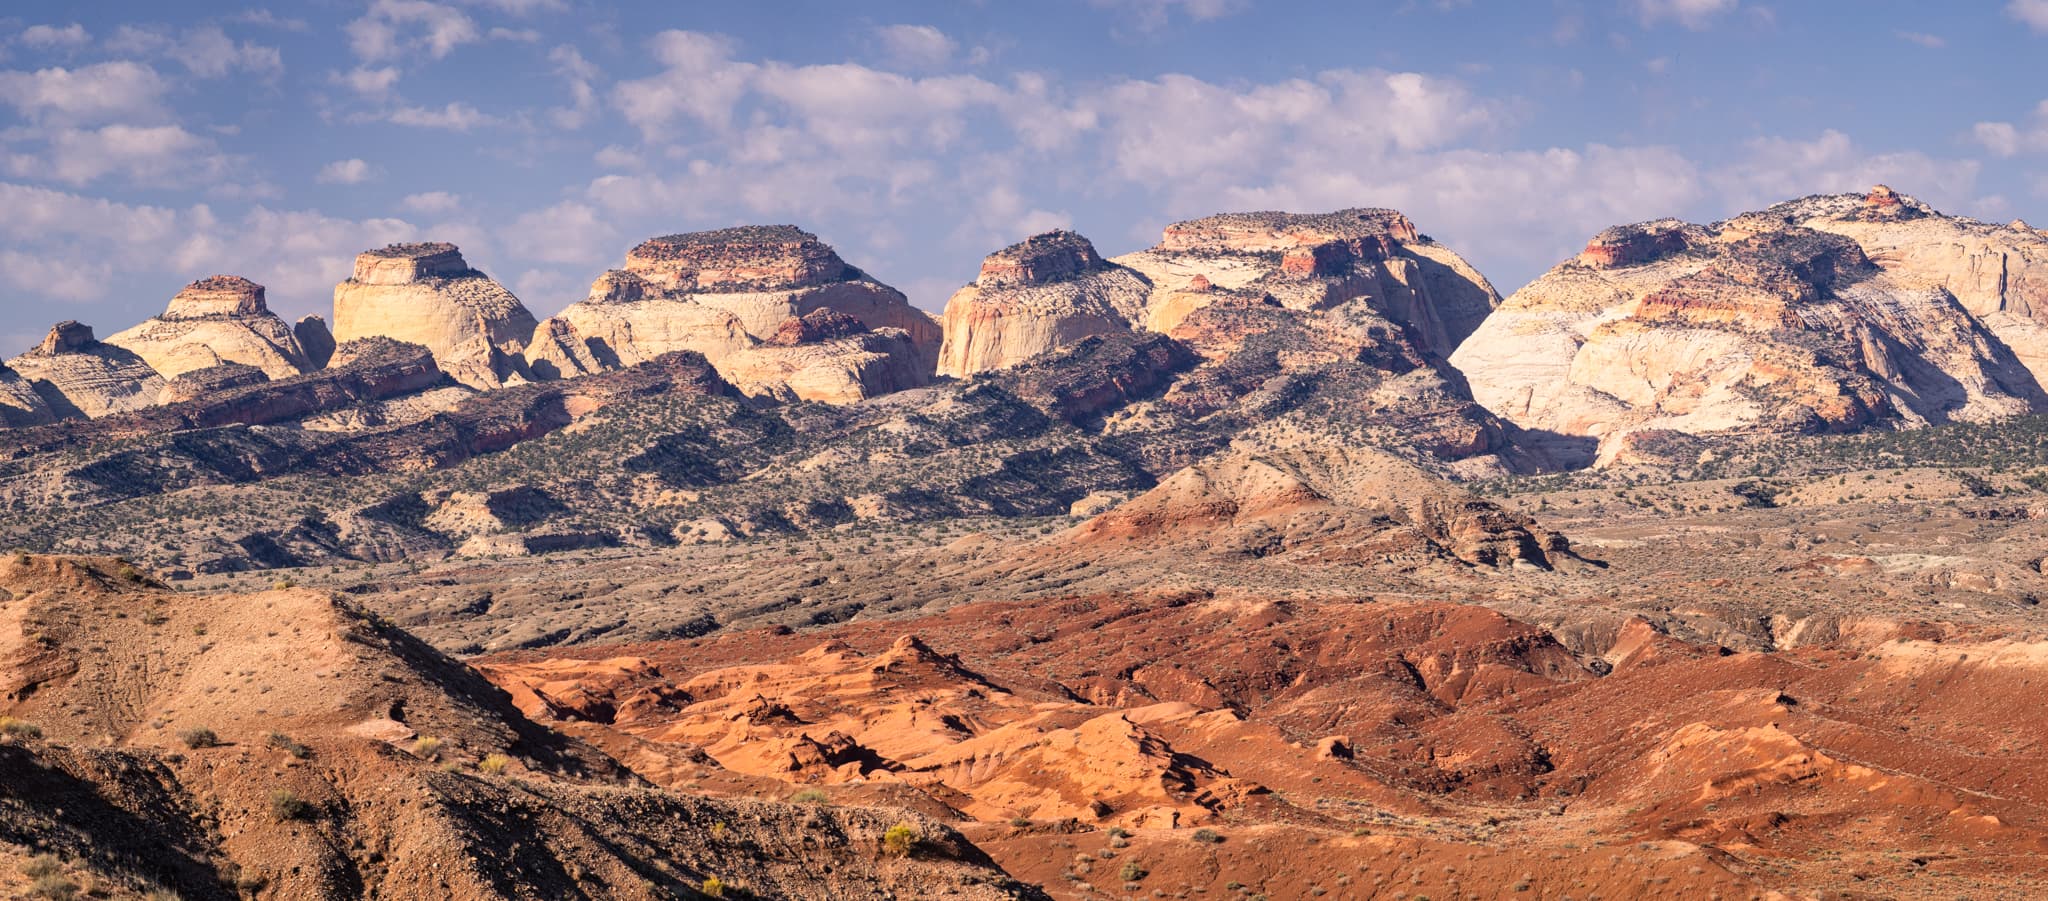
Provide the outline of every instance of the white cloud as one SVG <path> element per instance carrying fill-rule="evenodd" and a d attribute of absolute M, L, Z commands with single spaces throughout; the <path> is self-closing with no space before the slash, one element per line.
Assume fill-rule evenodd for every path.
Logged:
<path fill-rule="evenodd" d="M 2024 23 L 2037 32 L 2048 33 L 2048 0 L 2011 0 L 2006 7 L 2008 15 Z"/>
<path fill-rule="evenodd" d="M 1759 138 L 1746 143 L 1743 157 L 1711 174 L 1709 180 L 1730 212 L 1757 208 L 1783 200 L 1818 193 L 1862 192 L 1881 182 L 1941 207 L 1960 208 L 1976 197 L 1975 184 L 1982 165 L 1973 160 L 1935 158 L 1920 152 L 1870 152 L 1856 146 L 1848 135 L 1829 129 L 1814 139 L 1804 141 L 1781 137 Z"/>
<path fill-rule="evenodd" d="M 158 119 L 166 113 L 161 101 L 169 86 L 150 66 L 130 61 L 97 63 L 76 69 L 53 67 L 30 72 L 16 70 L 0 71 L 0 103 L 16 108 L 25 119 L 81 122 L 140 116 Z"/>
<path fill-rule="evenodd" d="M 507 41 L 521 43 L 536 43 L 542 38 L 541 32 L 535 29 L 512 29 L 500 27 L 492 27 L 486 35 L 492 40 Z"/>
<path fill-rule="evenodd" d="M 1250 8 L 1250 0 L 1090 0 L 1091 5 L 1118 12 L 1130 17 L 1140 27 L 1148 30 L 1163 27 L 1176 15 L 1183 15 L 1192 20 L 1201 21 L 1216 19 L 1242 12 Z"/>
<path fill-rule="evenodd" d="M 1938 35 L 1906 30 L 1899 30 L 1894 33 L 1902 40 L 1930 49 L 1941 49 L 1946 47 L 1947 43 L 1946 39 Z"/>
<path fill-rule="evenodd" d="M 617 231 L 594 207 L 580 201 L 564 201 L 553 206 L 521 215 L 499 230 L 498 237 L 512 258 L 526 263 L 575 264 L 595 267 L 619 253 L 620 237 Z"/>
<path fill-rule="evenodd" d="M 481 40 L 481 35 L 474 20 L 455 7 L 421 0 L 373 0 L 364 16 L 348 23 L 345 29 L 349 37 L 351 50 L 366 63 L 396 59 L 408 53 L 422 53 L 434 59 L 443 58 L 460 45 Z"/>
<path fill-rule="evenodd" d="M 109 49 L 118 53 L 169 58 L 179 63 L 188 71 L 201 78 L 219 78 L 234 72 L 243 72 L 263 77 L 275 77 L 283 72 L 282 56 L 277 48 L 231 39 L 216 25 L 177 30 L 161 27 L 143 27 L 122 25 L 106 43 Z"/>
<path fill-rule="evenodd" d="M 566 130 L 579 129 L 597 113 L 600 103 L 595 83 L 603 76 L 598 67 L 586 59 L 575 46 L 564 44 L 551 49 L 548 57 L 558 76 L 562 78 L 570 93 L 570 105 L 549 109 L 549 118 L 556 127 Z"/>
<path fill-rule="evenodd" d="M 1979 122 L 1972 128 L 1971 137 L 1995 156 L 2011 157 L 2024 153 L 2048 153 L 2048 101 L 2042 101 L 2035 110 L 2033 124 L 2019 125 L 2009 122 Z"/>
<path fill-rule="evenodd" d="M 290 32 L 304 33 L 310 31 L 310 24 L 302 19 L 281 17 L 266 8 L 256 8 L 228 17 L 227 21 L 261 27 L 267 27 Z"/>
<path fill-rule="evenodd" d="M 439 109 L 409 106 L 392 111 L 387 118 L 392 123 L 406 126 L 464 131 L 477 127 L 495 124 L 498 120 L 494 117 L 483 113 L 466 103 L 452 102 Z"/>
<path fill-rule="evenodd" d="M 94 128 L 59 128 L 40 132 L 43 146 L 40 152 L 10 152 L 4 157 L 6 171 L 13 177 L 52 180 L 76 186 L 109 177 L 120 177 L 132 183 L 152 187 L 176 187 L 212 183 L 225 178 L 234 166 L 211 140 L 195 135 L 178 125 L 140 125 L 112 124 Z"/>
<path fill-rule="evenodd" d="M 673 30 L 660 33 L 650 42 L 654 57 L 665 66 L 664 71 L 653 77 L 619 83 L 614 90 L 613 101 L 631 124 L 650 137 L 664 133 L 680 120 L 693 120 L 721 130 L 730 124 L 734 106 L 747 90 L 756 66 L 732 60 L 733 43 L 724 36 Z"/>
<path fill-rule="evenodd" d="M 916 70 L 940 68 L 950 62 L 957 48 L 956 43 L 938 28 L 927 25 L 898 24 L 875 28 L 874 36 L 885 59 L 896 67 Z"/>
<path fill-rule="evenodd" d="M 82 47 L 90 42 L 91 36 L 83 26 L 76 22 L 62 27 L 40 24 L 28 27 L 18 35 L 17 40 L 24 45 L 41 49 Z"/>
<path fill-rule="evenodd" d="M 440 215 L 452 212 L 461 207 L 461 196 L 445 191 L 432 191 L 407 195 L 401 202 L 401 207 L 410 212 L 432 215 Z"/>
<path fill-rule="evenodd" d="M 371 180 L 377 176 L 376 169 L 359 157 L 332 162 L 323 167 L 316 176 L 316 181 L 326 184 L 343 184 L 347 185 L 360 184 Z"/>
<path fill-rule="evenodd" d="M 539 13 L 554 13 L 567 11 L 570 5 L 564 0 L 460 0 L 466 4 L 487 8 L 517 16 L 524 16 Z"/>
<path fill-rule="evenodd" d="M 335 73 L 330 76 L 330 81 L 347 87 L 359 95 L 371 99 L 380 99 L 388 97 L 402 74 L 394 67 L 369 68 L 357 67 L 345 73 Z"/>
<path fill-rule="evenodd" d="M 1634 0 L 1638 15 L 1645 25 L 1655 25 L 1665 21 L 1672 21 L 1694 30 L 1701 30 L 1710 26 L 1715 18 L 1739 8 L 1740 0 Z"/>
<path fill-rule="evenodd" d="M 166 281 L 180 283 L 202 273 L 240 273 L 268 286 L 273 304 L 287 310 L 312 312 L 331 300 L 333 285 L 348 274 L 354 254 L 363 249 L 418 237 L 417 229 L 401 219 L 345 220 L 310 211 L 278 211 L 259 206 L 234 220 L 223 220 L 204 204 L 181 208 L 127 204 L 50 189 L 0 182 L 0 206 L 10 213 L 1 219 L 0 281 L 23 295 L 51 295 L 73 300 L 106 298 L 118 275 L 171 275 Z M 119 247 L 120 253 L 106 253 L 106 247 Z"/>

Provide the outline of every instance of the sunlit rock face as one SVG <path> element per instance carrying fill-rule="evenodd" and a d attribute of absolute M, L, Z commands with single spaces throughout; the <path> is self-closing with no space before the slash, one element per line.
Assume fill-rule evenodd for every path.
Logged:
<path fill-rule="evenodd" d="M 1814 432 L 1999 419 L 2048 409 L 2038 375 L 2048 350 L 2039 313 L 2048 281 L 2048 239 L 2026 227 L 1990 225 L 1940 214 L 1881 185 L 1866 195 L 1813 196 L 1705 226 L 1667 220 L 1604 229 L 1578 254 L 1510 297 L 1451 358 L 1482 405 L 1530 430 L 1600 439 L 1602 460 L 1622 460 L 1631 433 Z"/>
<path fill-rule="evenodd" d="M 843 403 L 929 383 L 939 347 L 940 329 L 929 315 L 912 307 L 905 296 L 843 261 L 830 246 L 794 226 L 747 226 L 656 237 L 630 250 L 623 268 L 607 272 L 594 282 L 587 298 L 536 327 L 527 354 L 531 371 L 538 378 L 567 378 L 629 366 L 678 350 L 702 353 L 726 379 L 748 394 Z"/>
<path fill-rule="evenodd" d="M 339 344 L 366 337 L 383 336 L 427 347 L 448 375 L 471 387 L 486 388 L 526 380 L 524 352 L 537 324 L 533 316 L 511 292 L 485 274 L 470 267 L 454 244 L 442 243 L 396 244 L 357 255 L 352 276 L 336 286 L 331 340 Z"/>

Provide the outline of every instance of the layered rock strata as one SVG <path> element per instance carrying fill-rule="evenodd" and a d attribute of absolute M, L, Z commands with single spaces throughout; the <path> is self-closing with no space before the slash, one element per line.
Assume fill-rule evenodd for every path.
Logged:
<path fill-rule="evenodd" d="M 132 350 L 166 379 L 228 362 L 254 366 L 271 378 L 285 378 L 318 368 L 308 358 L 289 324 L 268 309 L 263 286 L 240 276 L 218 275 L 192 282 L 173 297 L 164 313 L 105 339 L 107 344 Z"/>
<path fill-rule="evenodd" d="M 1530 431 L 1600 440 L 1599 462 L 1625 460 L 1628 433 L 1836 432 L 1963 421 L 1980 423 L 2048 409 L 2036 368 L 2048 353 L 2038 306 L 2048 287 L 2048 239 L 2033 231 L 1948 217 L 1881 186 L 1869 194 L 1806 198 L 1707 226 L 1664 220 L 1604 230 L 1580 253 L 1515 294 L 1451 357 L 1482 404 Z"/>
<path fill-rule="evenodd" d="M 1144 322 L 1151 285 L 1143 276 L 1128 268 L 1104 261 L 1087 239 L 1070 231 L 1055 231 L 1034 236 L 986 257 L 975 281 L 950 297 L 943 318 L 945 337 L 937 367 L 940 374 L 961 377 L 1010 366 L 1089 337 L 1127 331 Z"/>
<path fill-rule="evenodd" d="M 164 379 L 141 357 L 130 350 L 95 340 L 92 327 L 72 320 L 56 324 L 38 347 L 7 362 L 9 367 L 38 395 L 54 418 L 93 418 L 153 405 L 164 388 Z"/>
<path fill-rule="evenodd" d="M 496 387 L 526 378 L 523 353 L 537 323 L 518 298 L 487 275 L 470 267 L 455 245 L 446 243 L 396 244 L 357 255 L 352 276 L 336 286 L 331 340 L 340 343 L 378 335 L 427 347 L 444 371 L 461 383 L 479 388 Z"/>
<path fill-rule="evenodd" d="M 755 226 L 657 237 L 630 250 L 623 268 L 605 273 L 594 283 L 587 298 L 535 328 L 527 358 L 534 375 L 544 378 L 573 377 L 634 365 L 678 350 L 701 353 L 736 385 L 751 394 L 841 403 L 928 383 L 941 338 L 937 324 L 899 293 L 845 262 L 815 236 L 791 226 Z"/>

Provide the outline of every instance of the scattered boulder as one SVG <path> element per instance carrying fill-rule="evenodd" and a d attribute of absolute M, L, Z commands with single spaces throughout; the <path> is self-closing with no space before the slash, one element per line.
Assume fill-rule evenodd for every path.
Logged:
<path fill-rule="evenodd" d="M 337 343 L 324 318 L 310 313 L 293 326 L 293 332 L 313 369 L 325 368 L 330 362 Z"/>

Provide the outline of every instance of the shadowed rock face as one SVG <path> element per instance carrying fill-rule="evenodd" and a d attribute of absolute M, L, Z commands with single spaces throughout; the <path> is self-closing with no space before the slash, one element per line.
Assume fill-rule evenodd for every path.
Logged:
<path fill-rule="evenodd" d="M 1452 358 L 1486 407 L 1526 428 L 1602 439 L 1602 463 L 1635 458 L 1629 433 L 1808 432 L 1998 419 L 2048 409 L 2038 377 L 2039 364 L 2048 360 L 2048 332 L 2033 315 L 2032 290 L 2048 294 L 2048 243 L 2034 234 L 1944 216 L 1881 185 L 1867 194 L 1804 198 L 1707 226 L 1668 220 L 1606 229 L 1581 253 L 1514 295 Z M 1976 278 L 1988 264 L 2041 281 L 2041 286 Z"/>
<path fill-rule="evenodd" d="M 308 314 L 293 326 L 293 332 L 312 367 L 316 369 L 327 367 L 334 353 L 337 344 L 325 320 L 322 316 Z"/>
<path fill-rule="evenodd" d="M 226 363 L 254 366 L 272 378 L 285 378 L 318 368 L 306 355 L 291 326 L 267 308 L 264 287 L 241 276 L 217 275 L 192 282 L 171 299 L 164 313 L 106 339 L 107 344 L 123 347 L 139 355 L 166 379 Z"/>
<path fill-rule="evenodd" d="M 452 243 L 395 244 L 358 255 L 352 277 L 336 286 L 332 339 L 343 343 L 363 337 L 384 336 L 425 346 L 450 376 L 471 387 L 490 388 L 525 379 L 524 351 L 537 322 L 517 298 L 487 275 L 470 267 Z"/>
<path fill-rule="evenodd" d="M 527 355 L 534 373 L 541 378 L 575 377 L 632 365 L 675 351 L 701 352 L 735 385 L 748 394 L 844 403 L 928 383 L 940 333 L 928 315 L 911 307 L 904 296 L 844 262 L 829 246 L 794 226 L 747 226 L 653 238 L 630 250 L 624 268 L 608 272 L 594 282 L 587 298 L 536 328 Z"/>

